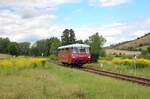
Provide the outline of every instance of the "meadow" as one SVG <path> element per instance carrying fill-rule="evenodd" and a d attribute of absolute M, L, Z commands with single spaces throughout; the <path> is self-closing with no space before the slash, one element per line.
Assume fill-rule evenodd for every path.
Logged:
<path fill-rule="evenodd" d="M 125 81 L 118 80 L 111 78 L 97 75 L 86 72 L 81 71 L 77 69 L 63 67 L 58 65 L 47 63 L 46 64 L 47 58 L 12 58 L 14 59 L 10 59 L 0 60 L 0 71 L 1 69 L 0 78 L 0 99 L 149 99 L 150 95 L 150 88 L 129 82 Z M 6 72 L 1 72 L 4 70 Z"/>
<path fill-rule="evenodd" d="M 132 51 L 122 50 L 110 49 L 106 48 L 108 49 L 105 49 L 107 55 L 111 55 L 115 54 L 116 55 L 121 55 L 119 54 L 124 55 L 132 56 L 135 55 L 140 55 L 142 53 L 139 51 Z"/>
<path fill-rule="evenodd" d="M 100 59 L 97 63 L 90 64 L 86 64 L 85 66 L 90 67 L 92 67 L 100 69 L 107 70 L 115 72 L 120 73 L 131 75 L 143 77 L 150 78 L 150 61 L 149 59 L 145 59 L 141 58 L 140 59 L 126 58 L 102 58 L 104 59 Z"/>

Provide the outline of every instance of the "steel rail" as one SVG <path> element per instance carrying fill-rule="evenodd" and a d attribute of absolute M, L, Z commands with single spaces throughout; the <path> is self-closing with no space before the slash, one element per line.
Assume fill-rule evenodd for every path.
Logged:
<path fill-rule="evenodd" d="M 83 67 L 81 68 L 77 68 L 77 69 L 88 72 L 96 74 L 105 76 L 117 79 L 128 81 L 135 83 L 136 83 L 146 86 L 150 86 L 150 79 L 141 77 L 134 76 L 122 74 L 109 71 L 97 69 L 89 67 Z M 56 62 L 52 61 L 54 62 L 50 61 L 52 62 L 49 61 L 49 63 L 58 64 L 56 65 L 61 65 L 61 66 L 63 65 L 59 62 L 55 61 Z"/>
<path fill-rule="evenodd" d="M 101 70 L 93 68 L 92 68 L 85 67 L 81 68 L 81 70 L 93 73 L 100 75 L 106 76 L 118 79 L 129 81 L 143 85 L 148 86 L 150 86 L 150 79 L 140 77 L 134 76 L 125 75 L 125 74 L 116 73 L 108 71 Z"/>

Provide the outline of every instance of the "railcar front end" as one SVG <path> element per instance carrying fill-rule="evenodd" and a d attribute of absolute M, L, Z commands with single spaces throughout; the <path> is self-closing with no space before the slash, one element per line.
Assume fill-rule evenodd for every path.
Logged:
<path fill-rule="evenodd" d="M 91 57 L 89 48 L 91 48 L 87 45 L 83 44 L 71 44 L 73 45 L 62 46 L 57 49 L 59 50 L 58 53 L 59 61 L 65 64 L 77 65 L 81 65 L 80 66 L 86 63 L 89 63 L 91 61 Z"/>
<path fill-rule="evenodd" d="M 89 63 L 91 59 L 90 52 L 89 53 L 89 48 L 79 47 L 73 47 L 72 50 L 72 58 L 71 56 L 72 60 L 72 63 L 75 64 L 80 64 L 78 65 L 82 64 L 80 65 L 87 63 Z"/>

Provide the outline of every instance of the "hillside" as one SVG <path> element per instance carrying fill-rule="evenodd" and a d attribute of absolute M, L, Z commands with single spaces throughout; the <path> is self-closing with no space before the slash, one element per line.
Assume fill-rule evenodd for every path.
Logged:
<path fill-rule="evenodd" d="M 121 55 L 131 55 L 129 56 L 137 55 L 137 56 L 141 54 L 141 51 L 131 51 L 123 50 L 109 49 L 105 49 L 106 55 L 114 55 L 112 54 Z"/>
<path fill-rule="evenodd" d="M 124 41 L 126 42 L 119 43 L 115 45 L 112 45 L 108 48 L 117 49 L 131 50 L 137 50 L 142 49 L 150 45 L 150 33 L 146 34 L 144 36 L 140 37 L 137 38 L 137 39 L 129 41 Z"/>

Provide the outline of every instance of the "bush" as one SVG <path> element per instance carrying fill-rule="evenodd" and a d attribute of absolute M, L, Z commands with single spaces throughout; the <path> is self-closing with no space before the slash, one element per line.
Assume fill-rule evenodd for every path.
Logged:
<path fill-rule="evenodd" d="M 49 58 L 51 60 L 56 60 L 54 61 L 58 60 L 58 57 L 55 55 L 50 55 Z"/>
<path fill-rule="evenodd" d="M 90 45 L 91 56 L 92 58 L 92 62 L 97 62 L 99 58 L 100 54 L 105 55 L 105 52 L 101 50 L 104 50 L 102 48 L 103 44 L 107 41 L 102 37 L 104 36 L 100 36 L 99 33 L 95 33 L 97 34 L 94 34 L 91 36 L 89 38 L 86 42 L 88 42 L 86 43 Z"/>
<path fill-rule="evenodd" d="M 148 46 L 147 49 L 142 51 L 142 53 L 141 57 L 148 59 L 150 59 L 150 46 Z"/>
<path fill-rule="evenodd" d="M 97 62 L 99 58 L 99 54 L 91 53 L 92 62 Z"/>
<path fill-rule="evenodd" d="M 113 58 L 113 56 L 112 55 L 108 55 L 105 57 L 100 57 L 100 60 L 112 60 Z"/>
<path fill-rule="evenodd" d="M 103 49 L 101 49 L 100 52 L 100 57 L 105 57 L 106 55 L 106 51 Z"/>

